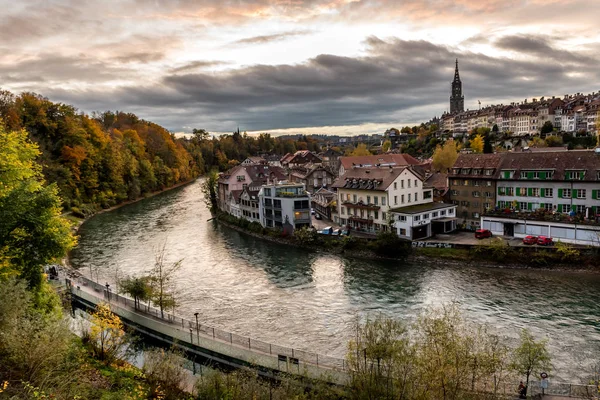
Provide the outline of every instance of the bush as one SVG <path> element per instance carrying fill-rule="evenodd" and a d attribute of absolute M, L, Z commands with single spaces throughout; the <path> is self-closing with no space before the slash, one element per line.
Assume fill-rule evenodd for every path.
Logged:
<path fill-rule="evenodd" d="M 501 238 L 494 238 L 487 243 L 479 244 L 473 247 L 475 254 L 480 257 L 496 261 L 500 261 L 506 258 L 510 250 L 510 245 Z"/>
<path fill-rule="evenodd" d="M 305 227 L 295 230 L 293 236 L 300 244 L 305 245 L 309 245 L 317 243 L 318 239 L 318 234 L 315 230 Z"/>
<path fill-rule="evenodd" d="M 386 257 L 403 258 L 409 255 L 412 250 L 412 246 L 410 242 L 402 239 L 397 236 L 395 232 L 380 232 L 377 236 L 376 240 L 369 243 L 368 247 L 380 256 Z"/>
<path fill-rule="evenodd" d="M 355 248 L 356 247 L 358 243 L 357 239 L 352 236 L 345 236 L 341 239 L 341 243 L 342 249 L 346 250 L 350 250 Z"/>
<path fill-rule="evenodd" d="M 576 249 L 572 246 L 567 243 L 562 242 L 558 241 L 555 246 L 556 247 L 556 251 L 559 256 L 562 262 L 573 263 L 580 261 L 580 251 Z"/>

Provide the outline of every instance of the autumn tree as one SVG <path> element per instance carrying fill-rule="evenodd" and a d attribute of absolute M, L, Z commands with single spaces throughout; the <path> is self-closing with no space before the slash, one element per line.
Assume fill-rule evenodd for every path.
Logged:
<path fill-rule="evenodd" d="M 126 340 L 125 333 L 122 322 L 118 316 L 112 312 L 109 305 L 105 303 L 99 303 L 91 317 L 91 324 L 89 334 L 90 344 L 96 357 L 100 360 L 108 364 L 117 358 L 126 345 Z"/>
<path fill-rule="evenodd" d="M 172 263 L 168 263 L 165 258 L 166 256 L 166 241 L 162 246 L 156 249 L 155 254 L 155 263 L 153 268 L 150 273 L 149 277 L 152 288 L 151 298 L 155 306 L 159 307 L 161 314 L 161 318 L 164 318 L 164 310 L 173 308 L 177 305 L 173 285 L 173 279 L 176 273 L 181 267 L 183 259 Z"/>
<path fill-rule="evenodd" d="M 134 300 L 134 308 L 137 309 L 140 307 L 140 301 L 145 301 L 150 299 L 152 295 L 152 289 L 148 277 L 134 277 L 132 278 L 127 278 L 123 280 L 119 283 L 121 288 L 122 292 L 131 296 Z"/>
<path fill-rule="evenodd" d="M 368 149 L 366 144 L 362 143 L 357 145 L 355 149 L 351 151 L 348 155 L 351 156 L 366 156 L 371 155 L 371 153 Z"/>
<path fill-rule="evenodd" d="M 384 141 L 382 146 L 382 150 L 384 153 L 390 150 L 391 146 L 391 141 L 389 140 L 385 140 L 387 141 Z"/>
<path fill-rule="evenodd" d="M 455 143 L 452 139 L 446 141 L 443 146 L 438 145 L 435 150 L 433 154 L 433 160 L 432 165 L 435 171 L 446 173 L 448 169 L 452 167 L 458 158 L 458 154 Z"/>
<path fill-rule="evenodd" d="M 481 153 L 483 152 L 484 144 L 484 139 L 482 135 L 478 134 L 471 140 L 470 144 L 470 148 L 476 153 Z"/>

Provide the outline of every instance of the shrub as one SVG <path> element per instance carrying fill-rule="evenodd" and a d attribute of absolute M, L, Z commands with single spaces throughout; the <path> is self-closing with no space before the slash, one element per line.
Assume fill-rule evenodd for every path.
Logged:
<path fill-rule="evenodd" d="M 496 261 L 500 261 L 504 259 L 508 254 L 510 250 L 510 245 L 501 238 L 494 238 L 487 243 L 479 244 L 473 247 L 475 254 L 483 258 L 490 259 Z"/>
<path fill-rule="evenodd" d="M 307 245 L 315 244 L 318 240 L 318 234 L 315 230 L 304 227 L 303 228 L 295 230 L 293 236 L 300 244 Z"/>
<path fill-rule="evenodd" d="M 556 250 L 562 262 L 567 262 L 572 263 L 576 262 L 580 260 L 580 251 L 574 248 L 570 244 L 558 241 L 555 246 L 556 246 Z"/>
<path fill-rule="evenodd" d="M 377 236 L 376 240 L 368 244 L 368 247 L 374 251 L 378 255 L 386 257 L 402 258 L 408 256 L 412 250 L 411 243 L 398 237 L 395 232 L 380 232 Z"/>

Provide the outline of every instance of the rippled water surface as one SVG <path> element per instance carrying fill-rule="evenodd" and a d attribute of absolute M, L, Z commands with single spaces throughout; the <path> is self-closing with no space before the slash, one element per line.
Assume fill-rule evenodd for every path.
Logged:
<path fill-rule="evenodd" d="M 548 337 L 552 354 L 556 380 L 579 381 L 586 378 L 600 358 L 600 275 L 577 273 L 482 268 L 472 265 L 459 267 L 446 265 L 441 261 L 413 264 L 350 259 L 282 246 L 251 237 L 212 222 L 202 199 L 200 183 L 197 182 L 90 219 L 81 228 L 79 246 L 72 253 L 72 263 L 89 276 L 90 271 L 102 281 L 114 282 L 116 275 L 140 275 L 152 267 L 156 248 L 166 241 L 167 259 L 171 261 L 184 260 L 176 278 L 180 306 L 178 313 L 191 319 L 196 311 L 204 323 L 262 340 L 331 355 L 343 357 L 354 317 L 380 313 L 409 321 L 426 307 L 455 301 L 459 302 L 469 320 L 489 324 L 491 331 L 514 341 L 522 327 L 528 327 L 539 337 Z"/>

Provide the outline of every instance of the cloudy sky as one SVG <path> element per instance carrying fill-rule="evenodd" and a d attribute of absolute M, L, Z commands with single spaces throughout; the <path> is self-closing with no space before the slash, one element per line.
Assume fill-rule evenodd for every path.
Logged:
<path fill-rule="evenodd" d="M 326 133 L 378 133 L 388 127 L 424 121 L 447 110 L 455 57 L 459 59 L 466 108 L 476 108 L 478 99 L 483 105 L 577 92 L 590 92 L 600 90 L 600 31 L 599 26 L 600 0 L 161 0 L 45 0 L 0 0 L 0 87 L 16 92 L 34 91 L 56 101 L 70 103 L 87 112 L 110 110 L 130 111 L 179 133 L 202 127 L 213 132 L 228 132 L 237 128 L 250 131 Z"/>

